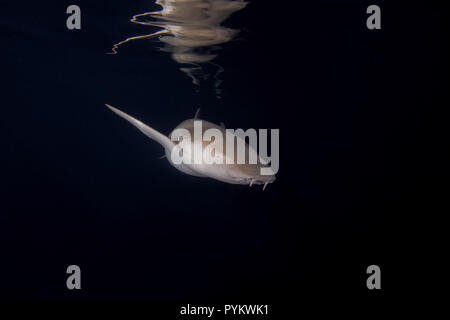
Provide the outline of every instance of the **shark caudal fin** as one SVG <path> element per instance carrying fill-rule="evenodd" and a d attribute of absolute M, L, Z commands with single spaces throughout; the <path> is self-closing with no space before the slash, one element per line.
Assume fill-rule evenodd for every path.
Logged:
<path fill-rule="evenodd" d="M 156 130 L 150 127 L 138 120 L 125 113 L 118 109 L 106 104 L 107 107 L 115 113 L 129 122 L 137 128 L 148 137 L 154 140 L 160 144 L 166 149 L 171 150 L 174 144 L 168 137 L 162 134 Z"/>

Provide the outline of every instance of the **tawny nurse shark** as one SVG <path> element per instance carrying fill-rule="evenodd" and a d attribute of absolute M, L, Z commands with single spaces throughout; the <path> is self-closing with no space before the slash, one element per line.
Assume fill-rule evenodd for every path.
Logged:
<path fill-rule="evenodd" d="M 203 134 L 207 129 L 218 129 L 226 138 L 226 132 L 223 126 L 219 126 L 213 123 L 203 120 L 198 119 L 197 115 L 192 119 L 185 120 L 176 127 L 168 137 L 118 109 L 106 104 L 109 109 L 132 124 L 148 137 L 157 142 L 164 148 L 167 159 L 175 168 L 184 173 L 195 176 L 202 177 L 207 177 L 231 184 L 239 184 L 252 186 L 254 184 L 264 184 L 263 191 L 269 183 L 275 182 L 275 175 L 269 166 L 264 163 L 258 155 L 259 162 L 255 164 L 251 164 L 247 161 L 243 164 L 239 164 L 232 160 L 233 164 L 223 163 L 215 163 L 209 164 L 203 163 L 199 164 L 182 162 L 183 163 L 175 163 L 172 157 L 172 150 L 176 147 L 179 142 L 172 138 L 177 129 L 186 129 L 194 137 L 194 121 L 201 121 Z M 247 159 L 251 152 L 257 153 L 254 149 L 245 142 L 245 147 Z M 212 142 L 200 140 L 201 148 L 205 148 Z M 194 139 L 190 144 L 193 151 L 197 146 L 198 142 Z M 226 148 L 223 148 L 221 157 L 226 158 Z M 262 171 L 272 173 L 262 175 Z"/>

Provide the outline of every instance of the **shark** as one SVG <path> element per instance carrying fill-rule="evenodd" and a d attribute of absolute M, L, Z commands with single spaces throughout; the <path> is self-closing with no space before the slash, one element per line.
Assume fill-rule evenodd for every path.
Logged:
<path fill-rule="evenodd" d="M 163 157 L 167 158 L 171 165 L 181 172 L 193 176 L 211 178 L 223 182 L 231 184 L 250 185 L 263 185 L 263 190 L 276 179 L 275 173 L 261 175 L 261 169 L 266 167 L 266 171 L 271 168 L 258 157 L 259 161 L 255 164 L 251 164 L 246 161 L 242 164 L 235 163 L 234 160 L 232 164 L 224 163 L 213 163 L 209 164 L 203 163 L 175 163 L 171 157 L 172 151 L 180 142 L 172 139 L 174 132 L 178 129 L 186 129 L 194 137 L 194 121 L 201 121 L 203 134 L 207 129 L 217 129 L 226 137 L 225 125 L 220 126 L 205 120 L 198 119 L 199 109 L 195 114 L 194 118 L 188 119 L 182 122 L 167 136 L 154 129 L 124 112 L 108 104 L 105 104 L 109 109 L 122 118 L 129 122 L 149 138 L 157 142 L 164 148 L 165 154 Z M 194 138 L 191 144 L 192 151 L 197 147 L 195 143 L 201 143 L 203 149 L 211 142 L 207 141 L 195 141 Z M 257 152 L 244 141 L 247 156 L 252 152 Z M 225 147 L 221 155 L 224 159 L 227 157 Z"/>

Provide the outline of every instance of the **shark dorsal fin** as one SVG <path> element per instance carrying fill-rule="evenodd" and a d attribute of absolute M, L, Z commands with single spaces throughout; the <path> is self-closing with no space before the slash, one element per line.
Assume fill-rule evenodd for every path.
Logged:
<path fill-rule="evenodd" d="M 200 107 L 199 107 L 196 112 L 194 116 L 194 119 L 198 119 L 198 118 L 200 111 Z"/>

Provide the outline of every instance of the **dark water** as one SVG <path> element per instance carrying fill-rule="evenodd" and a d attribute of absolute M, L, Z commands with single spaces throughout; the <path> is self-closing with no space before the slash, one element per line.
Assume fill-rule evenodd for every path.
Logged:
<path fill-rule="evenodd" d="M 401 275 L 403 256 L 409 254 L 414 239 L 405 225 L 414 219 L 408 215 L 409 207 L 424 208 L 426 201 L 416 196 L 437 170 L 431 167 L 428 175 L 420 167 L 427 158 L 419 149 L 424 148 L 429 156 L 439 159 L 438 142 L 422 135 L 439 103 L 435 97 L 444 89 L 438 75 L 441 55 L 440 10 L 423 8 L 422 17 L 429 23 L 418 26 L 404 25 L 405 15 L 420 13 L 383 2 L 383 30 L 371 32 L 365 26 L 367 3 L 343 4 L 335 1 L 303 2 L 289 11 L 286 3 L 252 1 L 247 7 L 231 16 L 224 24 L 242 31 L 230 42 L 222 44 L 214 63 L 223 67 L 220 100 L 211 80 L 194 85 L 155 40 L 140 40 L 123 46 L 117 55 L 107 55 L 113 44 L 126 38 L 148 32 L 149 27 L 134 25 L 129 19 L 135 14 L 159 9 L 149 1 L 76 1 L 82 11 L 82 30 L 69 32 L 66 27 L 66 8 L 70 3 L 65 1 L 22 3 L 4 0 L 0 25 L 2 65 L 2 112 L 0 123 L 2 132 L 0 242 L 1 249 L 0 296 L 4 298 L 49 299 L 142 299 L 154 301 L 237 301 L 275 304 L 280 299 L 370 298 L 365 283 L 367 265 L 377 264 L 385 271 L 383 284 L 392 290 L 400 286 L 397 271 Z M 231 185 L 181 174 L 165 160 L 158 160 L 164 150 L 105 108 L 105 102 L 118 107 L 166 134 L 184 119 L 191 118 L 200 106 L 202 118 L 234 128 L 280 128 L 280 169 L 276 181 L 263 192 L 260 187 Z M 66 290 L 66 268 L 73 263 L 82 268 L 82 291 Z M 440 126 L 435 126 L 430 136 L 440 136 Z"/>

